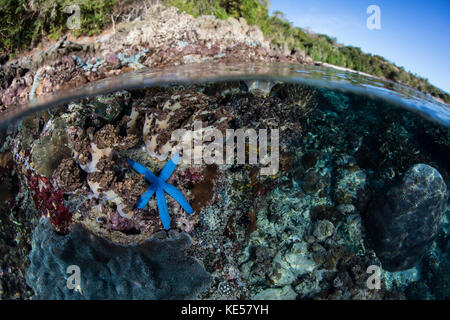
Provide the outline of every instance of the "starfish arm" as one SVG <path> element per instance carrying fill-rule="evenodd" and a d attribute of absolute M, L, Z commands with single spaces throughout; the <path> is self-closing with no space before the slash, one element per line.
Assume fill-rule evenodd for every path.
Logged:
<path fill-rule="evenodd" d="M 144 209 L 155 192 L 156 189 L 152 184 L 147 190 L 139 199 L 137 203 L 137 208 L 140 209 Z"/>
<path fill-rule="evenodd" d="M 168 180 L 171 175 L 175 169 L 178 163 L 180 158 L 178 154 L 174 154 L 176 155 L 170 159 L 163 168 L 159 176 L 159 178 L 163 180 L 164 181 Z"/>
<path fill-rule="evenodd" d="M 179 190 L 175 187 L 174 186 L 164 182 L 163 187 L 164 191 L 165 191 L 177 201 L 181 206 L 188 214 L 192 214 L 193 213 L 193 209 L 192 208 L 189 204 L 187 200 Z"/>
<path fill-rule="evenodd" d="M 168 210 L 164 192 L 162 188 L 157 188 L 156 191 L 156 196 L 158 209 L 161 221 L 165 230 L 168 230 L 170 227 L 170 218 Z"/>
<path fill-rule="evenodd" d="M 131 167 L 133 169 L 140 174 L 146 175 L 145 176 L 145 178 L 151 183 L 153 183 L 157 178 L 151 171 L 142 165 L 128 158 L 126 160 L 127 162 Z"/>

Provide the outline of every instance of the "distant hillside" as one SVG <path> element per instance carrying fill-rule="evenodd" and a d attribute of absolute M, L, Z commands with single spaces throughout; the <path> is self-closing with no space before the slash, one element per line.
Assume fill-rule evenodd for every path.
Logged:
<path fill-rule="evenodd" d="M 194 16 L 205 14 L 212 15 L 220 19 L 244 17 L 249 24 L 259 26 L 267 39 L 271 40 L 272 44 L 293 51 L 301 50 L 316 61 L 320 61 L 386 78 L 412 87 L 442 100 L 450 104 L 450 95 L 432 85 L 425 79 L 391 63 L 381 56 L 363 53 L 360 48 L 340 45 L 332 38 L 326 35 L 314 34 L 293 26 L 285 18 L 282 12 L 277 12 L 269 17 L 268 8 L 268 0 L 161 0 L 168 6 L 174 6 Z M 75 35 L 97 34 L 115 22 L 119 22 L 124 15 L 128 17 L 138 15 L 137 7 L 142 6 L 142 0 L 0 0 L 0 62 L 12 58 L 20 51 L 33 48 L 44 38 L 57 39 L 64 33 L 68 31 L 66 25 L 68 14 L 62 9 L 68 5 L 78 4 L 83 14 L 81 29 L 74 31 Z M 153 3 L 159 0 L 146 0 Z"/>
<path fill-rule="evenodd" d="M 341 45 L 334 39 L 326 35 L 310 33 L 289 23 L 281 12 L 276 12 L 270 17 L 268 13 L 268 0 L 166 0 L 167 3 L 195 16 L 203 14 L 211 14 L 219 18 L 236 17 L 244 17 L 249 24 L 259 26 L 266 37 L 270 39 L 272 43 L 282 47 L 286 45 L 289 50 L 302 50 L 314 60 L 352 69 L 388 79 L 410 86 L 420 91 L 428 93 L 450 104 L 450 95 L 429 83 L 428 80 L 406 71 L 403 67 L 399 67 L 380 56 L 367 54 L 357 47 Z"/>

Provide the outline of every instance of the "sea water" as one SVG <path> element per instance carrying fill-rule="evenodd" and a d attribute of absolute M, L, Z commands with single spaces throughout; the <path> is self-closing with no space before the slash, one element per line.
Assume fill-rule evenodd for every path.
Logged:
<path fill-rule="evenodd" d="M 357 73 L 320 67 L 277 64 L 212 65 L 200 64 L 152 70 L 147 69 L 90 83 L 80 88 L 34 99 L 27 104 L 1 113 L 2 249 L 10 253 L 2 257 L 3 295 L 58 299 L 168 299 L 175 298 L 226 299 L 448 299 L 450 293 L 449 222 L 448 188 L 450 168 L 450 108 L 430 96 L 399 84 Z M 155 182 L 131 165 L 133 161 L 178 190 L 192 209 L 192 214 L 178 197 L 163 190 L 162 195 L 143 198 Z M 157 254 L 147 248 L 157 242 L 161 252 Z M 171 174 L 161 174 L 165 166 L 171 166 Z"/>

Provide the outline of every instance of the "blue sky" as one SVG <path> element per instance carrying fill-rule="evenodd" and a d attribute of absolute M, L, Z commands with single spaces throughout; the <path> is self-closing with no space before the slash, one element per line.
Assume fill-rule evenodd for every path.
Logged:
<path fill-rule="evenodd" d="M 450 47 L 450 0 L 429 0 L 425 1 L 413 0 L 374 0 L 370 1 L 360 0 L 271 0 L 270 5 L 270 13 L 276 10 L 282 11 L 288 20 L 296 26 L 305 28 L 337 38 L 339 43 L 359 47 L 365 52 L 380 55 L 399 66 L 403 66 L 407 70 L 426 78 L 434 85 L 450 93 L 450 61 L 449 57 Z M 381 13 L 381 30 L 369 30 L 365 24 L 369 16 L 366 12 L 369 5 L 376 5 L 380 7 Z"/>

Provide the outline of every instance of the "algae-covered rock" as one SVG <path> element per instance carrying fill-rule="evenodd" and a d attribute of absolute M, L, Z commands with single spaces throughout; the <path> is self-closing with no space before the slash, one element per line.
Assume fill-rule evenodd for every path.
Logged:
<path fill-rule="evenodd" d="M 358 192 L 364 189 L 367 183 L 367 174 L 356 165 L 355 165 L 350 162 L 344 165 L 338 166 L 336 169 L 336 184 L 334 192 L 334 200 L 339 204 L 351 204 L 356 202 L 358 198 Z"/>
<path fill-rule="evenodd" d="M 48 121 L 40 137 L 37 141 L 35 141 L 32 147 L 32 165 L 35 171 L 40 175 L 50 178 L 63 159 L 71 157 L 72 153 L 71 149 L 68 146 L 68 137 L 65 128 L 65 122 L 59 118 Z"/>
<path fill-rule="evenodd" d="M 91 104 L 94 108 L 94 112 L 100 117 L 108 121 L 111 121 L 117 118 L 117 117 L 121 112 L 123 108 L 129 104 L 131 100 L 131 96 L 129 92 L 123 90 L 107 95 L 103 95 L 93 98 Z"/>
<path fill-rule="evenodd" d="M 44 123 L 49 120 L 49 115 L 47 111 L 42 111 L 33 114 L 25 118 L 22 122 L 20 128 L 22 135 L 22 143 L 24 150 L 29 149 L 36 137 L 39 133 L 41 123 Z"/>
<path fill-rule="evenodd" d="M 81 181 L 81 171 L 80 169 L 72 158 L 66 158 L 68 159 L 63 159 L 53 175 L 55 182 L 60 189 L 64 192 L 70 193 L 81 187 L 83 184 Z"/>
<path fill-rule="evenodd" d="M 334 231 L 334 227 L 333 223 L 327 220 L 320 220 L 315 224 L 313 233 L 316 238 L 320 241 L 324 240 L 332 235 Z"/>
<path fill-rule="evenodd" d="M 298 106 L 303 109 L 307 109 L 311 110 L 317 107 L 319 96 L 317 90 L 310 86 L 305 85 L 301 84 L 292 84 L 280 83 L 273 87 L 271 92 L 271 96 L 275 96 L 280 97 L 285 99 L 291 103 Z"/>
<path fill-rule="evenodd" d="M 423 255 L 429 248 L 440 228 L 442 218 L 447 200 L 447 189 L 443 178 L 435 168 L 425 164 L 417 164 L 410 168 L 404 175 L 401 181 L 392 187 L 384 194 L 379 195 L 375 201 L 372 209 L 367 218 L 366 225 L 368 231 L 372 236 L 374 248 L 383 265 L 384 270 L 395 271 L 408 269 L 419 263 Z"/>

